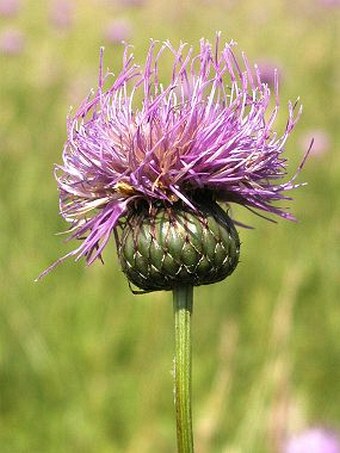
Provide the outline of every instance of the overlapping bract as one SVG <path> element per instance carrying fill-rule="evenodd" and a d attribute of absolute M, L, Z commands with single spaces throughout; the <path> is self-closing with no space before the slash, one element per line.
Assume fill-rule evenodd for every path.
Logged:
<path fill-rule="evenodd" d="M 209 192 L 218 202 L 232 202 L 292 219 L 285 209 L 277 206 L 275 202 L 288 199 L 285 192 L 298 186 L 293 182 L 296 175 L 287 182 L 282 182 L 286 175 L 287 161 L 282 155 L 286 141 L 301 113 L 301 107 L 295 111 L 295 105 L 289 103 L 286 127 L 281 136 L 272 130 L 279 106 L 277 76 L 273 94 L 267 84 L 261 83 L 261 74 L 256 66 L 251 68 L 244 54 L 238 60 L 233 50 L 234 42 L 222 46 L 218 34 L 214 46 L 202 38 L 198 53 L 183 43 L 176 50 L 170 42 L 151 42 L 144 66 L 135 65 L 129 46 L 125 48 L 122 71 L 115 77 L 110 73 L 103 75 L 102 52 L 98 88 L 68 121 L 68 137 L 63 154 L 63 164 L 55 168 L 60 194 L 60 211 L 64 218 L 71 223 L 71 238 L 82 239 L 81 246 L 67 255 L 84 256 L 89 264 L 99 257 L 120 219 L 128 211 L 131 204 L 143 199 L 151 204 L 162 201 L 169 204 L 180 200 L 195 209 L 195 193 Z M 164 81 L 161 63 L 169 61 L 169 56 L 174 60 L 169 81 Z M 104 88 L 112 81 L 110 88 Z"/>

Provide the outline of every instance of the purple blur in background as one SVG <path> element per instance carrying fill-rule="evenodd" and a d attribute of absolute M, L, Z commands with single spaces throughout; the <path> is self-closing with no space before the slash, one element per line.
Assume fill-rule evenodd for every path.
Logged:
<path fill-rule="evenodd" d="M 320 5 L 324 7 L 339 7 L 340 5 L 340 0 L 318 0 Z"/>
<path fill-rule="evenodd" d="M 18 13 L 20 9 L 20 4 L 19 0 L 0 0 L 0 16 L 5 17 L 12 17 L 18 14 Z"/>
<path fill-rule="evenodd" d="M 340 453 L 340 445 L 339 438 L 334 432 L 318 428 L 315 428 L 298 434 L 290 439 L 287 444 L 283 452 L 284 453 Z"/>
<path fill-rule="evenodd" d="M 0 53 L 5 55 L 12 56 L 18 55 L 22 53 L 24 49 L 25 43 L 25 37 L 23 33 L 20 29 L 14 27 L 6 29 L 0 33 Z"/>
<path fill-rule="evenodd" d="M 57 29 L 65 30 L 70 28 L 72 26 L 74 18 L 74 7 L 70 0 L 53 0 L 50 6 L 49 15 L 50 23 Z"/>
<path fill-rule="evenodd" d="M 123 41 L 127 41 L 131 38 L 132 34 L 132 26 L 130 22 L 126 19 L 117 19 L 108 23 L 104 31 L 104 38 L 108 43 L 115 44 L 121 43 Z"/>
<path fill-rule="evenodd" d="M 329 133 L 325 130 L 321 129 L 313 129 L 315 130 L 310 130 L 306 132 L 301 136 L 300 141 L 300 145 L 302 152 L 305 152 L 309 147 L 313 140 L 313 145 L 311 149 L 310 156 L 321 157 L 325 154 L 330 151 L 331 147 L 331 141 Z"/>

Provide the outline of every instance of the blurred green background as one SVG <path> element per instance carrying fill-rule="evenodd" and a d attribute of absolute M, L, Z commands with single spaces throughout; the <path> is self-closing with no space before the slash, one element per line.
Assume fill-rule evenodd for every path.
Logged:
<path fill-rule="evenodd" d="M 58 214 L 58 196 L 52 172 L 54 162 L 60 162 L 65 133 L 65 120 L 70 105 L 76 106 L 97 83 L 99 46 L 106 45 L 105 64 L 116 73 L 121 66 L 122 38 L 135 45 L 136 60 L 142 62 L 151 37 L 196 44 L 201 36 L 214 40 L 215 30 L 221 30 L 224 41 L 235 39 L 251 61 L 280 68 L 282 106 L 277 127 L 284 127 L 287 101 L 301 96 L 305 111 L 286 148 L 292 174 L 307 149 L 311 137 L 315 136 L 315 148 L 298 180 L 309 184 L 295 191 L 291 208 L 300 222 L 271 224 L 241 209 L 233 210 L 240 221 L 253 225 L 255 230 L 241 229 L 242 257 L 236 273 L 224 282 L 195 290 L 194 325 L 193 411 L 197 452 L 250 453 L 279 452 L 283 441 L 293 433 L 315 425 L 338 429 L 340 424 L 340 214 L 339 208 L 340 174 L 339 133 L 339 65 L 336 58 L 338 9 L 325 0 L 209 1 L 111 0 L 48 1 L 0 0 L 0 188 L 0 292 L 1 308 L 0 331 L 0 453 L 53 452 L 175 452 L 175 434 L 172 385 L 173 323 L 171 294 L 166 292 L 133 297 L 117 263 L 113 242 L 104 253 L 105 267 L 98 263 L 88 268 L 82 263 L 67 262 L 38 284 L 32 280 L 54 260 L 76 246 L 53 235 L 67 227 Z"/>

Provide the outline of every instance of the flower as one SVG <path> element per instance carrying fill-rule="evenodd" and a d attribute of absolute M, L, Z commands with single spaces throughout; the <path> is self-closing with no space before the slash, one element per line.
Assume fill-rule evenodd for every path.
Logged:
<path fill-rule="evenodd" d="M 129 7 L 130 6 L 142 6 L 144 4 L 145 0 L 119 0 L 119 2 L 118 3 L 123 6 Z"/>
<path fill-rule="evenodd" d="M 25 36 L 21 30 L 13 27 L 14 28 L 8 28 L 1 32 L 0 37 L 0 53 L 5 54 L 3 55 L 13 56 L 21 54 L 24 49 L 25 43 Z"/>
<path fill-rule="evenodd" d="M 110 22 L 106 27 L 104 33 L 105 40 L 110 43 L 113 44 L 121 43 L 123 41 L 127 41 L 130 37 L 132 33 L 132 28 L 130 22 L 124 19 L 117 19 Z"/>
<path fill-rule="evenodd" d="M 291 438 L 284 449 L 284 453 L 340 453 L 340 444 L 338 436 L 334 433 L 330 431 L 319 428 L 315 428 L 303 432 Z"/>
<path fill-rule="evenodd" d="M 312 144 L 310 152 L 310 156 L 320 157 L 324 156 L 330 150 L 331 146 L 331 139 L 329 134 L 326 130 L 320 129 L 316 129 L 312 130 L 308 130 L 300 139 L 300 146 L 303 152 Z"/>
<path fill-rule="evenodd" d="M 282 77 L 282 71 L 280 67 L 274 62 L 269 59 L 263 59 L 257 63 L 260 73 L 260 77 L 262 82 L 267 84 L 269 87 L 274 88 L 275 80 L 277 76 L 281 81 Z"/>
<path fill-rule="evenodd" d="M 19 0 L 0 0 L 0 16 L 7 17 L 9 17 L 14 16 L 19 12 L 20 6 Z"/>
<path fill-rule="evenodd" d="M 340 5 L 340 0 L 319 0 L 319 2 L 320 6 L 325 7 L 339 7 Z"/>
<path fill-rule="evenodd" d="M 61 29 L 65 30 L 71 28 L 73 21 L 73 14 L 74 16 L 73 6 L 71 2 L 67 0 L 53 0 L 50 6 L 49 17 L 51 24 L 57 29 Z"/>
<path fill-rule="evenodd" d="M 67 120 L 68 137 L 63 152 L 63 165 L 57 165 L 55 172 L 60 194 L 60 213 L 70 224 L 70 237 L 83 241 L 78 247 L 52 265 L 43 275 L 68 256 L 84 257 L 89 265 L 102 256 L 102 252 L 122 220 L 130 215 L 136 206 L 149 206 L 149 211 L 155 206 L 184 206 L 196 212 L 202 198 L 208 204 L 217 201 L 223 203 L 237 203 L 252 210 L 262 211 L 292 220 L 293 216 L 282 206 L 278 206 L 276 202 L 291 200 L 285 193 L 298 186 L 294 181 L 304 162 L 292 178 L 286 181 L 287 159 L 282 156 L 286 142 L 301 113 L 301 107 L 297 109 L 297 103 L 289 103 L 287 123 L 281 136 L 272 129 L 279 109 L 278 84 L 276 75 L 273 93 L 267 84 L 262 82 L 259 69 L 251 67 L 244 54 L 238 59 L 234 51 L 235 42 L 221 46 L 219 33 L 214 46 L 202 38 L 197 55 L 192 47 L 182 43 L 176 48 L 169 42 L 151 41 L 144 66 L 136 65 L 129 45 L 125 46 L 122 71 L 115 78 L 111 73 L 103 74 L 103 50 L 101 51 L 98 87 Z M 162 58 L 169 58 L 169 53 L 173 60 L 170 80 L 166 83 L 161 67 Z M 238 246 L 235 238 L 235 245 L 238 257 Z"/>

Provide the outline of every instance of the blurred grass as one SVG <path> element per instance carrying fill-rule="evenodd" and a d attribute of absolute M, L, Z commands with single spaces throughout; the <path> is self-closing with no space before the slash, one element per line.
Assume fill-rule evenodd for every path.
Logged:
<path fill-rule="evenodd" d="M 295 192 L 292 208 L 300 223 L 270 224 L 238 208 L 238 218 L 255 226 L 255 230 L 241 230 L 242 258 L 237 272 L 225 282 L 196 290 L 194 322 L 194 415 L 198 452 L 275 452 L 286 434 L 312 424 L 340 427 L 340 367 L 339 244 L 340 224 L 339 207 L 340 171 L 338 114 L 339 102 L 339 65 L 335 56 L 337 10 L 325 10 L 313 1 L 288 2 L 277 0 L 258 4 L 256 0 L 237 1 L 147 1 L 141 6 L 120 6 L 108 1 L 82 0 L 74 3 L 72 27 L 61 30 L 48 23 L 49 2 L 25 1 L 16 17 L 0 19 L 0 28 L 19 27 L 27 37 L 22 55 L 0 55 L 1 214 L 0 219 L 0 386 L 1 397 L 0 452 L 172 452 L 175 448 L 171 373 L 173 344 L 171 294 L 163 293 L 132 297 L 117 264 L 113 243 L 104 255 L 106 264 L 89 267 L 69 261 L 37 285 L 32 281 L 42 269 L 73 246 L 64 244 L 54 233 L 66 229 L 57 212 L 57 193 L 52 174 L 53 162 L 60 162 L 65 133 L 65 119 L 70 103 L 76 105 L 96 83 L 99 46 L 106 44 L 106 64 L 114 71 L 119 71 L 121 46 L 105 43 L 104 30 L 111 19 L 123 17 L 130 20 L 137 59 L 142 59 L 150 37 L 195 43 L 202 36 L 212 39 L 216 30 L 222 30 L 224 40 L 235 39 L 251 60 L 271 58 L 283 68 L 281 126 L 285 120 L 285 102 L 300 95 L 305 111 L 287 148 L 292 170 L 302 158 L 301 138 L 308 130 L 323 129 L 330 137 L 330 150 L 323 156 L 311 157 L 299 179 L 309 184 Z"/>

